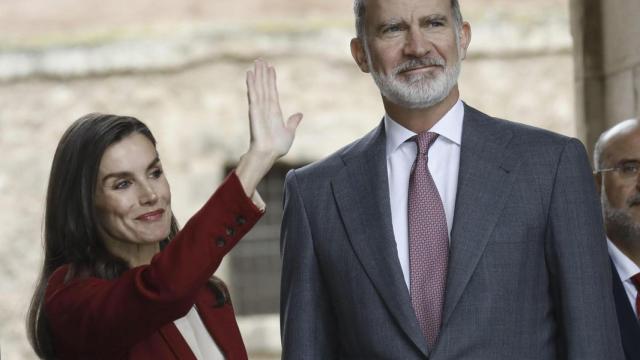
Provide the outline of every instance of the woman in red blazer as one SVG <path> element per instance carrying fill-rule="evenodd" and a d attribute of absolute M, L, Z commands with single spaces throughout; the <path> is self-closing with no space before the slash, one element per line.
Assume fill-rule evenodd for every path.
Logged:
<path fill-rule="evenodd" d="M 288 152 L 302 114 L 294 114 L 284 123 L 280 112 L 273 68 L 262 61 L 256 61 L 254 70 L 247 73 L 251 138 L 249 151 L 242 156 L 238 166 L 180 232 L 172 213 L 169 185 L 163 173 L 154 138 L 148 128 L 136 118 L 92 113 L 79 119 L 63 134 L 53 161 L 47 196 L 44 237 L 45 245 L 44 266 L 29 309 L 28 330 L 33 347 L 39 356 L 46 359 L 246 359 L 247 355 L 240 335 L 226 288 L 213 274 L 223 258 L 262 215 L 264 204 L 254 188 L 278 158 Z"/>

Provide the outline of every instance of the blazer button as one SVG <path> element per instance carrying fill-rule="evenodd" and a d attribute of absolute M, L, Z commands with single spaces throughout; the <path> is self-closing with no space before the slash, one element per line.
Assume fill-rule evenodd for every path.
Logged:
<path fill-rule="evenodd" d="M 224 237 L 221 236 L 216 239 L 216 245 L 219 247 L 224 247 L 226 245 L 226 241 Z"/>
<path fill-rule="evenodd" d="M 226 233 L 228 236 L 232 236 L 235 235 L 235 229 L 231 227 L 227 227 L 226 229 Z"/>
<path fill-rule="evenodd" d="M 237 216 L 236 219 L 236 223 L 239 225 L 244 225 L 246 223 L 246 219 L 242 216 Z"/>

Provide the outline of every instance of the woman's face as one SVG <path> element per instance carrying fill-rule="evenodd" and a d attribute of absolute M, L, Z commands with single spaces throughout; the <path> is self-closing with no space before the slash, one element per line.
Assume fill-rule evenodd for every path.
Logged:
<path fill-rule="evenodd" d="M 170 204 L 171 200 L 170 187 L 164 175 L 156 149 L 150 140 L 140 133 L 134 133 L 108 147 L 100 162 L 96 187 L 95 204 L 100 224 L 101 234 L 108 249 L 117 255 L 123 255 L 141 250 L 140 246 L 157 247 L 160 241 L 167 238 L 170 230 L 172 214 Z"/>

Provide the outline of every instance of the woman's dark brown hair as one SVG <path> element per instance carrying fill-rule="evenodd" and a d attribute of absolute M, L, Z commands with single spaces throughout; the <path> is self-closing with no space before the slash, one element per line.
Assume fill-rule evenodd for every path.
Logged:
<path fill-rule="evenodd" d="M 134 133 L 142 134 L 156 146 L 155 139 L 146 125 L 137 119 L 132 117 L 93 113 L 84 116 L 73 123 L 61 138 L 55 153 L 51 169 L 47 193 L 44 223 L 44 261 L 27 316 L 27 332 L 32 346 L 39 357 L 46 359 L 55 358 L 51 335 L 43 308 L 45 291 L 48 279 L 57 268 L 66 264 L 70 265 L 67 280 L 82 274 L 112 280 L 129 268 L 125 261 L 109 253 L 103 244 L 98 232 L 98 218 L 95 210 L 94 197 L 99 166 L 103 155 L 107 148 Z M 172 216 L 170 236 L 161 243 L 161 249 L 178 232 L 176 218 Z"/>

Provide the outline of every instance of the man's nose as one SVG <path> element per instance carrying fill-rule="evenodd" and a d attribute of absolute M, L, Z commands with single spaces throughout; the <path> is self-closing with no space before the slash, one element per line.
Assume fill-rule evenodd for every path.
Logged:
<path fill-rule="evenodd" d="M 404 49 L 404 54 L 411 57 L 420 58 L 428 54 L 431 50 L 433 45 L 426 36 L 421 30 L 420 28 L 412 28 L 407 31 L 405 44 Z"/>

